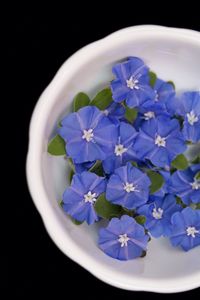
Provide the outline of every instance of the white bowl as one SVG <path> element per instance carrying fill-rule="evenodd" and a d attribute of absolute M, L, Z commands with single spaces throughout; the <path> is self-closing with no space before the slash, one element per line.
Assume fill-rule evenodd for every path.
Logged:
<path fill-rule="evenodd" d="M 167 239 L 152 240 L 149 244 L 149 249 L 146 258 L 123 262 L 115 260 L 105 255 L 97 246 L 97 233 L 98 225 L 88 226 L 84 224 L 80 226 L 74 225 L 63 212 L 57 203 L 66 187 L 68 170 L 66 166 L 66 162 L 63 157 L 52 157 L 47 152 L 47 145 L 50 138 L 55 134 L 56 124 L 59 119 L 70 111 L 73 96 L 80 91 L 84 91 L 92 96 L 112 79 L 111 67 L 116 62 L 130 56 L 137 56 L 143 59 L 161 78 L 174 81 L 178 90 L 194 90 L 200 88 L 200 33 L 189 30 L 154 26 L 137 26 L 121 30 L 83 48 L 67 60 L 60 69 L 53 80 L 41 96 L 37 104 L 32 117 L 30 129 L 30 141 L 27 162 L 27 176 L 29 188 L 34 202 L 43 219 L 45 227 L 55 244 L 69 257 L 97 277 L 107 283 L 117 287 L 129 290 L 141 290 L 168 293 L 188 290 L 200 286 L 200 247 L 196 248 L 187 253 L 172 247 Z"/>

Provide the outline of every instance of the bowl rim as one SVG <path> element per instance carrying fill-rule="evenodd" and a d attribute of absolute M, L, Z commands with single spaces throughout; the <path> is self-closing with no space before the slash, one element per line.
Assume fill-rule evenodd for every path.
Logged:
<path fill-rule="evenodd" d="M 185 40 L 189 40 L 194 43 L 200 45 L 200 33 L 189 29 L 172 28 L 155 25 L 140 25 L 126 28 L 117 31 L 100 40 L 94 42 L 84 47 L 76 52 L 63 63 L 53 79 L 41 95 L 34 109 L 31 119 L 29 133 L 29 144 L 26 165 L 26 174 L 29 190 L 34 203 L 42 218 L 45 227 L 48 233 L 54 242 L 64 254 L 101 280 L 113 286 L 123 289 L 137 291 L 139 290 L 164 293 L 171 293 L 189 290 L 200 286 L 200 271 L 182 278 L 178 278 L 175 283 L 172 279 L 156 279 L 142 278 L 129 281 L 118 280 L 114 271 L 104 269 L 99 262 L 95 261 L 91 256 L 82 251 L 77 245 L 67 234 L 56 217 L 53 208 L 49 204 L 47 195 L 43 183 L 41 164 L 40 164 L 42 152 L 42 140 L 38 133 L 44 129 L 47 119 L 43 116 L 48 115 L 47 110 L 49 111 L 54 103 L 54 99 L 63 83 L 66 79 L 66 75 L 74 72 L 82 65 L 93 56 L 96 51 L 101 51 L 105 44 L 112 43 L 119 38 L 127 37 L 130 34 L 151 34 L 164 35 Z M 85 62 L 82 58 L 86 53 L 88 58 Z M 63 239 L 66 241 L 64 244 Z"/>

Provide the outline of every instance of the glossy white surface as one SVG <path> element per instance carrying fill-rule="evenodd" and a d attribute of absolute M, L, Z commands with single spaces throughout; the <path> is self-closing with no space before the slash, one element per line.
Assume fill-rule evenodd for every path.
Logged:
<path fill-rule="evenodd" d="M 97 224 L 90 227 L 85 224 L 80 226 L 73 225 L 56 203 L 61 197 L 67 183 L 67 170 L 65 158 L 50 157 L 46 152 L 49 139 L 54 135 L 57 121 L 70 110 L 73 97 L 78 91 L 86 91 L 91 97 L 97 91 L 106 85 L 112 78 L 111 68 L 114 63 L 129 56 L 139 56 L 163 79 L 174 81 L 178 91 L 200 89 L 200 33 L 188 30 L 161 27 L 157 26 L 137 26 L 121 30 L 101 40 L 83 48 L 67 60 L 60 69 L 53 80 L 41 96 L 34 111 L 30 128 L 30 141 L 27 162 L 27 177 L 30 191 L 34 202 L 43 219 L 46 228 L 49 234 L 58 247 L 68 256 L 100 279 L 114 286 L 130 290 L 140 290 L 160 292 L 175 292 L 187 290 L 200 286 L 200 247 L 186 253 L 171 247 L 167 239 L 152 240 L 149 244 L 148 254 L 145 258 L 126 262 L 122 262 L 112 259 L 99 250 L 97 246 Z"/>

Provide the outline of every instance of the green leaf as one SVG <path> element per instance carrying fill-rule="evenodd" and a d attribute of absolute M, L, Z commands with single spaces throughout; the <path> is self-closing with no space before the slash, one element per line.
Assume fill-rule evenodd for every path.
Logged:
<path fill-rule="evenodd" d="M 90 101 L 90 99 L 87 94 L 86 94 L 82 92 L 78 93 L 74 98 L 73 103 L 73 111 L 75 112 L 79 110 L 81 108 L 89 105 Z"/>
<path fill-rule="evenodd" d="M 137 162 L 133 161 L 131 161 L 132 166 L 134 167 L 138 167 L 138 166 Z"/>
<path fill-rule="evenodd" d="M 73 162 L 71 158 L 68 158 L 67 161 L 69 165 L 71 170 L 75 173 L 75 167 Z"/>
<path fill-rule="evenodd" d="M 176 88 L 174 82 L 170 80 L 171 81 L 167 81 L 167 83 L 172 85 L 175 91 Z"/>
<path fill-rule="evenodd" d="M 200 155 L 197 156 L 193 159 L 191 163 L 194 164 L 199 164 L 200 162 Z"/>
<path fill-rule="evenodd" d="M 137 111 L 135 108 L 130 108 L 126 106 L 125 109 L 125 118 L 132 124 L 137 117 L 138 112 Z"/>
<path fill-rule="evenodd" d="M 69 172 L 69 178 L 68 176 L 69 180 L 70 185 L 73 177 L 73 176 L 75 173 L 71 168 Z"/>
<path fill-rule="evenodd" d="M 195 176 L 196 181 L 197 180 L 200 180 L 200 170 Z"/>
<path fill-rule="evenodd" d="M 61 208 L 63 204 L 63 201 L 61 200 L 59 200 L 58 203 Z"/>
<path fill-rule="evenodd" d="M 58 121 L 57 126 L 59 128 L 63 127 L 62 126 L 61 121 Z"/>
<path fill-rule="evenodd" d="M 152 194 L 159 190 L 162 186 L 164 182 L 163 176 L 158 173 L 154 171 L 150 170 L 148 170 L 147 174 L 151 181 L 150 192 L 150 194 Z"/>
<path fill-rule="evenodd" d="M 184 208 L 188 206 L 184 204 L 181 198 L 177 196 L 176 199 L 176 203 L 180 205 Z"/>
<path fill-rule="evenodd" d="M 98 93 L 97 94 L 94 98 L 90 103 L 90 105 L 95 106 L 101 110 L 105 110 L 110 104 L 113 100 L 112 97 L 112 93 L 110 88 L 106 88 L 104 89 Z"/>
<path fill-rule="evenodd" d="M 196 209 L 200 209 L 200 202 L 196 204 Z"/>
<path fill-rule="evenodd" d="M 71 221 L 76 225 L 80 225 L 84 222 L 81 222 L 77 220 L 70 216 Z"/>
<path fill-rule="evenodd" d="M 48 153 L 50 153 L 52 155 L 58 156 L 62 155 L 65 155 L 66 153 L 65 145 L 65 141 L 58 135 L 57 135 L 49 142 L 48 147 Z"/>
<path fill-rule="evenodd" d="M 135 210 L 130 210 L 126 208 L 122 208 L 122 212 L 121 215 L 127 215 L 131 217 L 134 217 L 135 215 Z"/>
<path fill-rule="evenodd" d="M 99 176 L 104 176 L 104 170 L 103 172 L 102 162 L 97 160 L 95 164 L 88 170 L 93 173 L 94 173 Z"/>
<path fill-rule="evenodd" d="M 94 206 L 96 213 L 101 217 L 105 219 L 110 219 L 114 217 L 120 217 L 122 213 L 122 209 L 121 206 L 115 205 L 111 203 L 105 198 L 105 194 L 101 194 L 98 198 Z"/>
<path fill-rule="evenodd" d="M 144 225 L 146 221 L 146 217 L 142 215 L 139 215 L 135 217 L 135 220 L 138 224 L 143 225 Z"/>
<path fill-rule="evenodd" d="M 172 160 L 171 166 L 179 170 L 183 170 L 187 168 L 188 166 L 188 162 L 186 158 L 183 154 L 178 155 L 173 161 Z"/>
<path fill-rule="evenodd" d="M 153 86 L 154 88 L 155 83 L 157 79 L 157 77 L 156 73 L 155 73 L 151 71 L 149 71 L 149 75 L 150 81 L 149 82 L 152 88 Z"/>

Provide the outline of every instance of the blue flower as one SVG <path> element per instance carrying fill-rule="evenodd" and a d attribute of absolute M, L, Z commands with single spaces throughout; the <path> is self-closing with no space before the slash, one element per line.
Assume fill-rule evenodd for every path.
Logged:
<path fill-rule="evenodd" d="M 87 171 L 94 165 L 96 161 L 91 161 L 93 162 L 87 162 L 78 164 L 74 163 L 75 170 L 77 173 L 81 173 L 85 171 Z"/>
<path fill-rule="evenodd" d="M 125 108 L 122 104 L 113 102 L 102 112 L 109 118 L 110 122 L 111 121 L 115 124 L 117 125 L 119 122 L 120 119 L 121 121 L 124 117 L 125 113 Z"/>
<path fill-rule="evenodd" d="M 160 79 L 157 79 L 154 86 L 155 96 L 154 101 L 158 103 L 165 103 L 173 101 L 173 100 L 175 96 L 175 91 L 173 85 Z"/>
<path fill-rule="evenodd" d="M 105 253 L 113 258 L 120 260 L 126 260 L 133 259 L 137 257 L 140 257 L 147 248 L 149 237 L 145 232 L 144 228 L 140 225 L 132 218 L 126 215 L 125 215 L 120 218 L 122 219 L 113 218 L 109 223 L 107 228 L 100 229 L 99 236 L 99 245 L 100 249 L 104 251 Z"/>
<path fill-rule="evenodd" d="M 106 184 L 105 178 L 97 176 L 96 174 L 85 171 L 84 173 L 74 175 L 71 184 L 71 186 L 66 189 L 63 195 L 63 209 L 71 216 L 75 219 L 81 222 L 85 221 L 89 224 L 91 224 L 98 220 L 98 217 L 94 209 L 94 204 L 98 197 L 101 193 L 105 192 Z"/>
<path fill-rule="evenodd" d="M 123 122 L 122 121 L 119 125 L 118 130 L 118 136 L 117 141 L 115 145 L 111 154 L 107 156 L 107 157 L 103 162 L 103 167 L 106 174 L 112 173 L 116 168 L 126 164 L 128 161 L 133 160 L 137 160 L 136 154 L 133 147 L 137 134 L 138 134 L 134 128 L 134 127 L 127 123 Z"/>
<path fill-rule="evenodd" d="M 117 129 L 115 125 L 101 112 L 96 107 L 92 106 L 87 106 L 82 108 L 77 112 L 70 114 L 62 120 L 62 126 L 59 130 L 60 136 L 64 139 L 67 144 L 66 150 L 69 156 L 73 159 L 75 163 L 80 163 L 97 160 L 102 160 L 106 158 L 108 154 L 112 151 L 113 147 L 116 142 L 117 134 Z"/>
<path fill-rule="evenodd" d="M 143 123 L 147 122 L 152 119 L 157 117 L 162 116 L 170 118 L 170 114 L 167 111 L 164 103 L 156 102 L 154 102 L 150 100 L 148 100 L 139 107 L 139 112 L 137 117 L 134 123 L 134 127 L 138 130 L 142 125 Z"/>
<path fill-rule="evenodd" d="M 183 134 L 186 140 L 193 141 L 191 142 L 196 142 L 200 141 L 200 92 L 187 92 L 182 95 L 182 96 L 180 104 L 180 114 L 185 117 L 184 118 L 183 129 Z"/>
<path fill-rule="evenodd" d="M 143 123 L 138 136 L 137 135 L 136 141 L 134 145 L 134 149 L 136 153 L 140 159 L 148 159 L 155 165 L 161 167 L 169 167 L 171 162 L 178 154 L 182 153 L 186 150 L 186 146 L 181 133 L 179 123 L 176 119 L 170 120 L 168 118 L 160 117 L 158 118 L 149 120 L 148 124 L 147 122 Z"/>
<path fill-rule="evenodd" d="M 131 57 L 128 61 L 115 65 L 112 70 L 116 78 L 116 79 L 111 82 L 111 87 L 113 98 L 115 102 L 119 102 L 126 101 L 127 106 L 132 107 L 138 107 L 140 104 L 149 99 L 153 99 L 155 97 L 155 93 L 149 84 L 149 69 L 142 60 L 136 57 Z"/>
<path fill-rule="evenodd" d="M 119 168 L 114 171 L 114 174 L 112 174 L 108 182 L 106 192 L 106 199 L 112 203 L 117 204 L 129 209 L 133 209 L 147 202 L 149 194 L 149 187 L 151 182 L 147 175 L 138 169 L 134 167 L 129 163 L 127 165 Z"/>
<path fill-rule="evenodd" d="M 188 207 L 179 212 L 177 212 L 172 216 L 171 221 L 172 225 L 170 237 L 170 240 L 173 246 L 181 246 L 183 250 L 187 251 L 199 245 L 200 245 L 200 210 L 193 210 L 192 208 Z"/>
<path fill-rule="evenodd" d="M 200 164 L 196 164 L 198 165 L 195 165 L 195 172 L 193 168 L 194 167 L 191 167 L 185 170 L 179 170 L 173 173 L 171 177 L 170 184 L 169 188 L 171 193 L 175 194 L 180 197 L 185 204 L 190 204 L 191 202 L 196 203 L 200 202 L 200 180 L 195 179 L 195 175 L 200 171 Z"/>
<path fill-rule="evenodd" d="M 151 202 L 140 207 L 137 211 L 140 214 L 145 216 L 146 217 L 145 228 L 150 232 L 152 236 L 157 238 L 163 235 L 165 235 L 163 236 L 169 235 L 170 229 L 170 222 L 172 214 L 176 212 L 181 210 L 181 206 L 176 204 L 176 200 L 174 196 L 169 194 L 163 198 L 152 196 L 150 197 Z"/>

